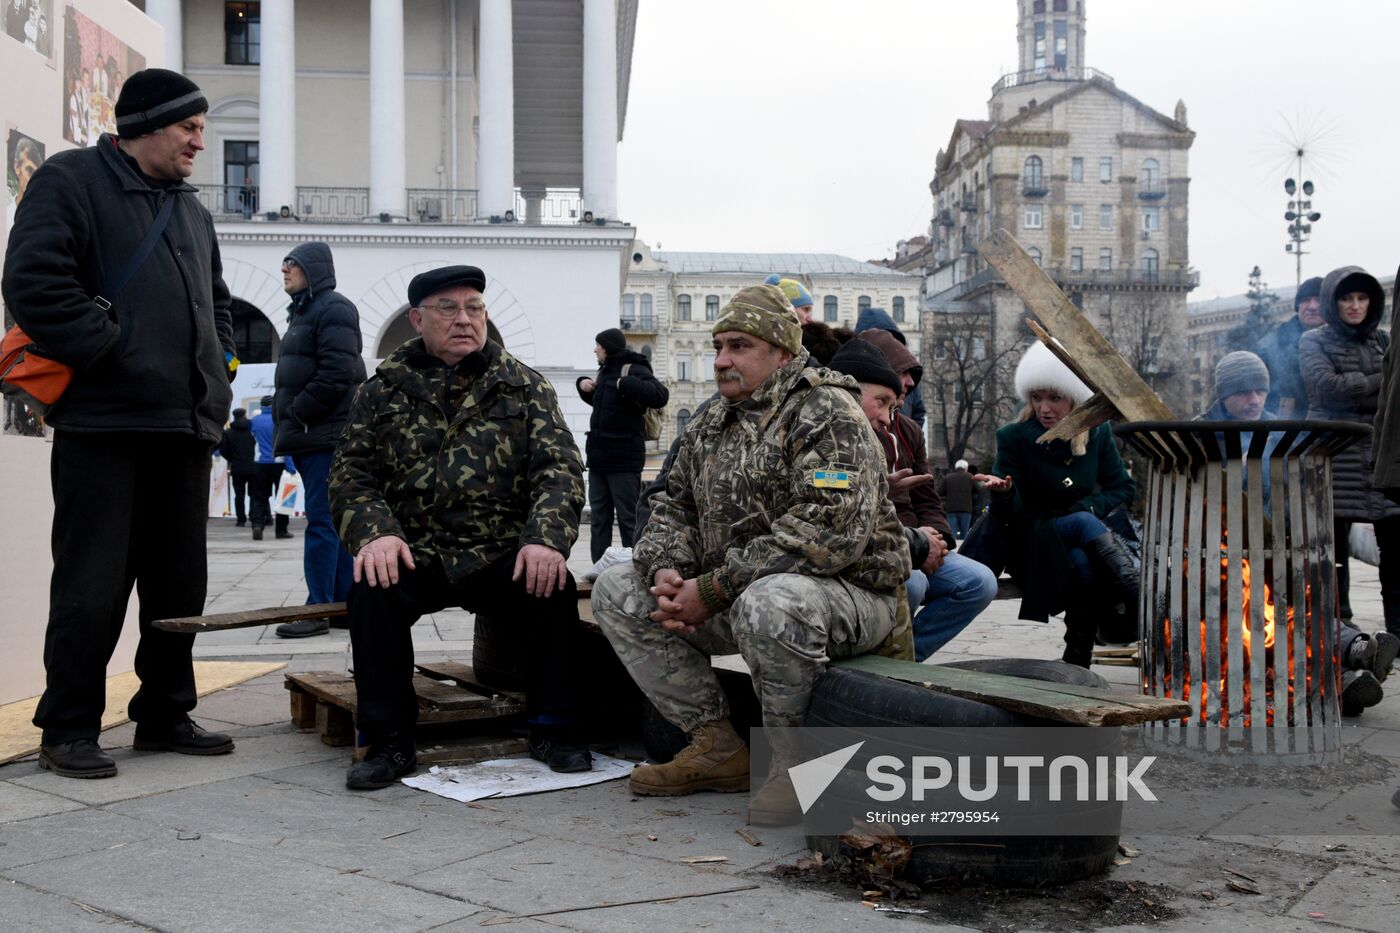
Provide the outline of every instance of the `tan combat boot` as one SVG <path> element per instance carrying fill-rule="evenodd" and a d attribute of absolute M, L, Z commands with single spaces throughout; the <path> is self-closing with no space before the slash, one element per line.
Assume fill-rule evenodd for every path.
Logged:
<path fill-rule="evenodd" d="M 748 810 L 749 824 L 758 826 L 788 826 L 801 822 L 802 812 L 787 767 L 775 763 L 770 769 L 768 780 L 760 790 L 752 795 Z"/>
<path fill-rule="evenodd" d="M 748 790 L 750 765 L 748 749 L 728 720 L 724 719 L 703 723 L 690 733 L 690 743 L 667 764 L 637 766 L 631 774 L 629 784 L 632 792 L 644 796 L 679 796 L 703 790 L 729 793 Z"/>

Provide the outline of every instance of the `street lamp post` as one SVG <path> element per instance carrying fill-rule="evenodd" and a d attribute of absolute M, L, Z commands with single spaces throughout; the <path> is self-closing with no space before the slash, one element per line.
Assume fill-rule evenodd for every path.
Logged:
<path fill-rule="evenodd" d="M 1303 180 L 1300 185 L 1291 176 L 1283 184 L 1289 199 L 1284 217 L 1288 224 L 1289 241 L 1285 246 L 1286 251 L 1294 254 L 1296 266 L 1296 286 L 1301 287 L 1302 275 L 1301 267 L 1305 243 L 1309 240 L 1313 224 L 1320 219 L 1321 214 L 1312 210 L 1311 198 L 1315 190 L 1312 180 Z M 1300 147 L 1297 151 L 1298 167 L 1298 178 L 1302 177 L 1304 151 Z"/>

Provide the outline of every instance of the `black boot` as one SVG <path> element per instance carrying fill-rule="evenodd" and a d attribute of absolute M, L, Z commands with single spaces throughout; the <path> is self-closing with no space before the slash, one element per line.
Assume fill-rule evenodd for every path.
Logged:
<path fill-rule="evenodd" d="M 1095 643 L 1096 626 L 1089 611 L 1082 609 L 1067 609 L 1064 615 L 1066 630 L 1064 635 L 1065 647 L 1062 659 L 1065 663 L 1088 669 L 1092 662 L 1092 654 Z"/>
<path fill-rule="evenodd" d="M 139 722 L 134 733 L 133 748 L 144 751 L 170 751 L 183 754 L 204 756 L 225 754 L 233 751 L 235 746 L 233 739 L 227 734 L 206 731 L 186 716 L 183 720 L 168 724 L 153 725 Z"/>
<path fill-rule="evenodd" d="M 586 772 L 592 769 L 592 759 L 588 746 L 574 740 L 566 727 L 533 725 L 530 729 L 529 740 L 529 753 L 531 757 L 548 765 L 553 771 L 561 773 Z"/>
<path fill-rule="evenodd" d="M 1123 642 L 1122 633 L 1129 633 L 1127 640 L 1137 638 L 1138 608 L 1140 589 L 1139 572 L 1134 566 L 1130 555 L 1112 532 L 1108 532 L 1087 542 L 1084 549 L 1106 580 L 1110 599 L 1122 605 L 1122 610 L 1107 628 L 1113 629 L 1112 637 L 1105 637 L 1106 641 Z"/>
<path fill-rule="evenodd" d="M 41 768 L 49 770 L 61 776 L 73 778 L 103 778 L 113 776 L 118 772 L 115 762 L 102 751 L 95 739 L 80 739 L 72 742 L 41 746 L 39 762 Z"/>
<path fill-rule="evenodd" d="M 411 774 L 417 769 L 416 746 L 411 736 L 393 734 L 372 740 L 364 760 L 352 763 L 347 773 L 346 787 L 350 789 L 370 790 L 388 787 L 401 777 Z"/>

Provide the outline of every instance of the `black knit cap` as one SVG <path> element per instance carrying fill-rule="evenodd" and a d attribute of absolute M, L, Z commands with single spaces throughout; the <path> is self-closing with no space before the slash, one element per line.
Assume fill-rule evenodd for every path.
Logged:
<path fill-rule="evenodd" d="M 121 139 L 132 139 L 153 132 L 191 116 L 208 112 L 208 102 L 200 88 L 193 82 L 177 72 L 158 68 L 150 68 L 132 74 L 123 86 L 115 107 L 117 134 Z"/>
<path fill-rule="evenodd" d="M 596 343 L 603 348 L 609 355 L 620 352 L 626 349 L 626 340 L 623 331 L 617 328 L 609 328 L 597 334 L 595 338 Z"/>
<path fill-rule="evenodd" d="M 1312 277 L 1302 282 L 1296 290 L 1294 301 L 1295 312 L 1305 300 L 1319 297 L 1323 282 L 1322 277 Z"/>
<path fill-rule="evenodd" d="M 470 287 L 484 293 L 486 289 L 485 273 L 478 267 L 465 265 L 455 265 L 432 270 L 417 275 L 410 282 L 408 288 L 408 300 L 411 307 L 421 307 L 422 301 L 439 291 L 449 287 L 460 286 Z"/>
<path fill-rule="evenodd" d="M 879 349 L 869 342 L 857 339 L 845 343 L 832 357 L 828 366 L 831 370 L 851 376 L 859 382 L 880 385 L 890 388 L 898 398 L 903 392 L 901 380 Z"/>

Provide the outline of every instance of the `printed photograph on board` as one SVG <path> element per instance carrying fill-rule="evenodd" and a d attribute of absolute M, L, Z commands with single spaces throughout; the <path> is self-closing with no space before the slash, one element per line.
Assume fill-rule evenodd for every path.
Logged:
<path fill-rule="evenodd" d="M 63 101 L 64 111 L 63 136 L 78 146 L 94 146 L 102 132 L 116 132 L 114 108 L 122 87 L 128 75 L 145 68 L 145 58 L 71 6 L 65 10 L 65 38 Z"/>
<path fill-rule="evenodd" d="M 0 0 L 0 16 L 3 20 L 3 32 L 23 45 L 50 59 L 53 51 L 53 0 Z"/>
<path fill-rule="evenodd" d="M 11 126 L 6 129 L 6 183 L 9 194 L 6 228 L 7 232 L 15 209 L 22 200 L 30 180 L 46 157 L 46 148 L 43 143 Z"/>

